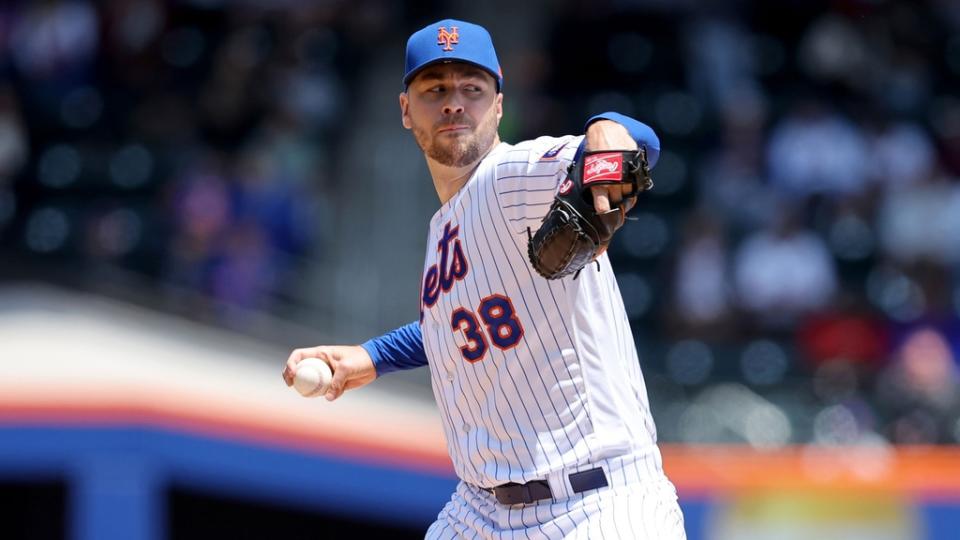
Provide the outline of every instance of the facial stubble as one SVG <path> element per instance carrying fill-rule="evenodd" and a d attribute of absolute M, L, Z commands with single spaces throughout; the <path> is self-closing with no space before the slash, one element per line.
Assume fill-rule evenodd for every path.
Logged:
<path fill-rule="evenodd" d="M 432 135 L 437 126 L 430 130 L 425 129 L 414 124 L 411 129 L 418 145 L 427 156 L 443 165 L 453 167 L 463 167 L 474 162 L 487 152 L 495 140 L 497 129 L 497 116 L 492 111 L 482 121 L 479 127 L 472 133 L 468 135 L 455 136 L 443 133 Z M 443 120 L 439 125 L 463 124 L 472 126 L 471 122 L 461 115 L 457 115 Z"/>

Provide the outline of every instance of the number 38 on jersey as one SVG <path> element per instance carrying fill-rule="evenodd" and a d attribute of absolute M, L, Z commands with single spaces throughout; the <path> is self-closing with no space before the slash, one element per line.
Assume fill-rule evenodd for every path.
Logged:
<path fill-rule="evenodd" d="M 467 343 L 460 347 L 461 354 L 468 362 L 476 362 L 483 359 L 490 344 L 502 350 L 506 350 L 515 347 L 523 336 L 523 328 L 516 316 L 514 307 L 510 299 L 503 295 L 496 294 L 483 298 L 475 312 L 462 307 L 453 311 L 451 318 L 451 327 L 454 332 L 462 331 Z"/>
<path fill-rule="evenodd" d="M 455 332 L 461 332 L 466 343 L 460 348 L 463 358 L 470 362 L 476 362 L 483 359 L 490 345 L 505 350 L 515 347 L 523 336 L 523 327 L 517 318 L 513 304 L 509 298 L 501 294 L 493 294 L 483 298 L 475 309 L 469 306 L 455 308 L 451 315 L 451 329 Z M 450 291 L 455 282 L 463 280 L 470 269 L 459 239 L 459 227 L 446 222 L 443 234 L 437 245 L 438 261 L 425 272 L 421 299 L 423 307 L 431 307 L 436 304 L 441 294 Z"/>

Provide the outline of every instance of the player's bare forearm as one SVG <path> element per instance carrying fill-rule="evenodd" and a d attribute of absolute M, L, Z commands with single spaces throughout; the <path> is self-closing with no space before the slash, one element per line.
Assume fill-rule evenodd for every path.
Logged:
<path fill-rule="evenodd" d="M 588 151 L 607 150 L 633 150 L 638 148 L 637 142 L 632 138 L 626 127 L 614 121 L 602 119 L 594 122 L 589 125 L 586 132 L 584 150 Z M 626 185 L 601 185 L 590 188 L 594 198 L 594 208 L 599 213 L 607 212 L 621 203 L 624 197 L 624 192 L 630 187 Z"/>
<path fill-rule="evenodd" d="M 282 374 L 284 381 L 288 386 L 292 386 L 294 381 L 298 364 L 306 358 L 318 358 L 329 364 L 333 372 L 333 377 L 325 396 L 327 400 L 332 401 L 340 397 L 346 390 L 350 390 L 364 386 L 376 379 L 377 375 L 374 364 L 370 356 L 362 346 L 321 346 L 297 349 L 292 352 L 287 361 Z"/>
<path fill-rule="evenodd" d="M 611 120 L 601 119 L 590 124 L 587 129 L 585 136 L 585 150 L 589 151 L 606 150 L 633 150 L 638 148 L 637 142 L 631 136 L 626 127 L 618 123 Z"/>

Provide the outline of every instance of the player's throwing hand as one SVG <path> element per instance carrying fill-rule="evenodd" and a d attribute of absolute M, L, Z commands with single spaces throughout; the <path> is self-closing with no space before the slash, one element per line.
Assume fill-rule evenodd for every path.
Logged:
<path fill-rule="evenodd" d="M 288 387 L 293 385 L 297 365 L 306 358 L 318 358 L 328 363 L 333 371 L 333 378 L 325 396 L 328 401 L 336 400 L 346 391 L 364 386 L 376 379 L 377 375 L 373 363 L 365 349 L 359 346 L 319 346 L 315 347 L 296 349 L 290 354 L 282 374 L 284 380 Z"/>

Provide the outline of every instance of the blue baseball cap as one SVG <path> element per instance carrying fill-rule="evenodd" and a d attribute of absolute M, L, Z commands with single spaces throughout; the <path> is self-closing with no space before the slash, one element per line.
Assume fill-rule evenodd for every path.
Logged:
<path fill-rule="evenodd" d="M 451 19 L 444 19 L 425 27 L 411 35 L 407 42 L 405 72 L 403 83 L 405 87 L 409 85 L 410 81 L 424 68 L 437 63 L 462 62 L 474 65 L 490 73 L 498 83 L 498 90 L 502 89 L 503 79 L 501 68 L 489 33 L 481 26 L 467 22 Z"/>

